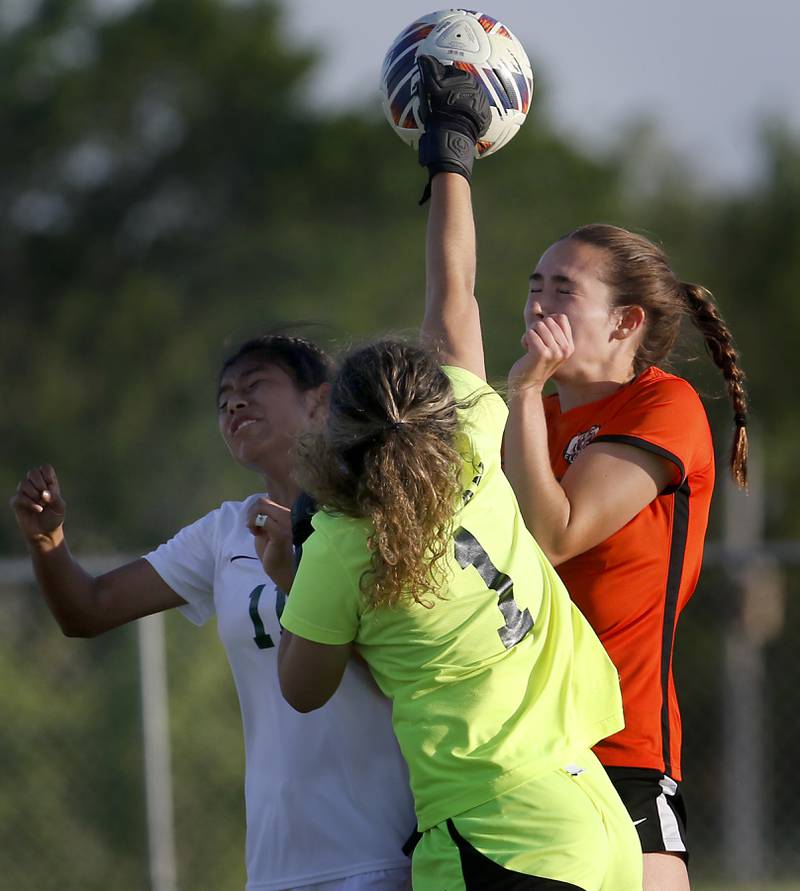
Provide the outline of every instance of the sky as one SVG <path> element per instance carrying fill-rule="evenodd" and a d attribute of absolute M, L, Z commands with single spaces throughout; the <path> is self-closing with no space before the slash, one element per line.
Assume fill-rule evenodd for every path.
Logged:
<path fill-rule="evenodd" d="M 618 143 L 627 121 L 642 115 L 653 121 L 667 144 L 676 150 L 701 180 L 711 187 L 747 184 L 759 175 L 757 128 L 768 116 L 779 115 L 800 135 L 800 0 L 672 0 L 665 2 L 562 0 L 546 4 L 532 0 L 494 0 L 483 10 L 507 24 L 525 46 L 538 79 L 532 122 L 534 126 L 537 103 L 544 106 L 561 133 L 581 144 L 601 147 Z M 388 3 L 364 0 L 286 0 L 287 25 L 294 38 L 319 46 L 325 57 L 313 84 L 316 105 L 379 102 L 377 86 L 383 54 L 397 34 L 417 16 L 437 8 L 427 3 L 399 0 Z"/>

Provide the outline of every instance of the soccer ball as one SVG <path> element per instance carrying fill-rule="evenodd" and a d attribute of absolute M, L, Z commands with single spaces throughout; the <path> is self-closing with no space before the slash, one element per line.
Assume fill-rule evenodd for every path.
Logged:
<path fill-rule="evenodd" d="M 414 90 L 419 77 L 416 59 L 419 54 L 434 56 L 444 63 L 450 63 L 474 75 L 486 91 L 492 109 L 492 119 L 488 131 L 476 145 L 476 157 L 486 156 L 496 151 L 511 140 L 525 120 L 533 94 L 534 82 L 530 62 L 521 44 L 505 25 L 485 13 L 459 9 L 446 9 L 422 16 L 401 32 L 393 42 L 384 59 L 381 75 L 381 95 L 384 112 L 391 126 L 404 142 L 416 148 L 424 127 L 419 116 L 419 101 Z"/>

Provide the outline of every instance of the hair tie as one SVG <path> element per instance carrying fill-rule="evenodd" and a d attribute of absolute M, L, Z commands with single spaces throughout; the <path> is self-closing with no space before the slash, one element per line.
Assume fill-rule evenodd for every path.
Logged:
<path fill-rule="evenodd" d="M 740 428 L 747 428 L 747 417 L 745 413 L 741 412 L 734 413 L 734 421 L 736 426 Z"/>

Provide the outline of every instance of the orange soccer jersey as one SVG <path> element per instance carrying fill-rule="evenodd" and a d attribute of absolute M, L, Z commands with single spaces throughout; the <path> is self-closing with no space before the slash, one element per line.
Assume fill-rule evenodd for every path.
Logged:
<path fill-rule="evenodd" d="M 628 444 L 662 455 L 675 466 L 673 483 L 622 528 L 598 545 L 556 567 L 572 597 L 595 630 L 619 671 L 626 728 L 598 744 L 594 751 L 605 765 L 656 769 L 680 780 L 681 723 L 672 674 L 672 656 L 677 619 L 695 588 L 698 579 L 714 479 L 713 445 L 705 411 L 696 392 L 687 381 L 651 366 L 631 383 L 605 398 L 561 413 L 557 395 L 549 397 L 545 402 L 551 465 L 559 480 L 582 450 L 592 443 L 613 442 Z"/>

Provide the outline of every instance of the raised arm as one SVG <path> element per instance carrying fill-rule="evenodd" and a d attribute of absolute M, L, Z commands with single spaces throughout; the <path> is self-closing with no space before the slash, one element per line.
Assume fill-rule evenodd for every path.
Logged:
<path fill-rule="evenodd" d="M 461 175 L 443 172 L 434 176 L 431 182 L 431 202 L 428 221 L 426 252 L 427 279 L 425 313 L 421 329 L 424 338 L 436 348 L 442 363 L 466 368 L 485 380 L 485 368 L 479 308 L 474 293 L 476 260 L 475 237 L 469 182 Z"/>
<path fill-rule="evenodd" d="M 144 559 L 135 560 L 97 578 L 85 571 L 70 553 L 64 533 L 65 505 L 54 469 L 49 464 L 30 470 L 10 502 L 29 550 L 35 575 L 51 611 L 66 636 L 92 637 L 140 617 L 181 605 L 185 603 Z"/>
<path fill-rule="evenodd" d="M 453 66 L 446 66 L 431 57 L 420 57 L 420 111 L 426 127 L 419 147 L 420 163 L 428 169 L 430 178 L 428 189 L 431 199 L 428 223 L 426 249 L 427 280 L 425 312 L 421 334 L 438 352 L 441 362 L 466 368 L 485 380 L 484 358 L 479 311 L 474 294 L 476 262 L 475 232 L 471 201 L 470 180 L 476 142 L 489 125 L 490 111 L 485 93 L 472 75 Z"/>

